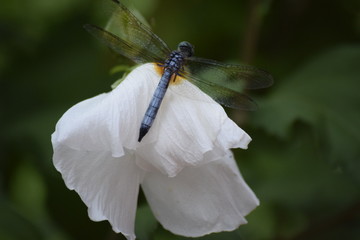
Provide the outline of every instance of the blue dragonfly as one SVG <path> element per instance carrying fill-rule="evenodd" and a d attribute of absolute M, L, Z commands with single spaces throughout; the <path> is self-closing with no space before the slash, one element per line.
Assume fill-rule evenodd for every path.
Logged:
<path fill-rule="evenodd" d="M 177 78 L 181 78 L 189 81 L 222 105 L 232 108 L 243 110 L 255 110 L 257 107 L 256 103 L 249 97 L 242 92 L 247 89 L 258 89 L 268 87 L 272 85 L 273 79 L 271 75 L 265 71 L 249 65 L 242 65 L 226 64 L 212 60 L 202 58 L 194 57 L 194 47 L 188 42 L 184 41 L 179 43 L 177 50 L 171 51 L 165 43 L 145 25 L 138 20 L 122 3 L 117 0 L 112 0 L 114 20 L 119 28 L 117 32 L 110 32 L 91 24 L 85 24 L 85 29 L 111 49 L 139 64 L 151 62 L 155 63 L 161 68 L 162 76 L 146 111 L 140 127 L 138 141 L 140 142 L 150 129 L 153 123 L 170 82 Z"/>

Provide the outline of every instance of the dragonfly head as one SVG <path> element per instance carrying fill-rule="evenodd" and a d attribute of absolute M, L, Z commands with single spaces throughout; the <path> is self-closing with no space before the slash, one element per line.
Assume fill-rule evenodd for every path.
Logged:
<path fill-rule="evenodd" d="M 179 43 L 178 47 L 178 51 L 185 57 L 189 57 L 193 56 L 194 52 L 194 48 L 190 43 L 186 41 L 183 41 Z"/>

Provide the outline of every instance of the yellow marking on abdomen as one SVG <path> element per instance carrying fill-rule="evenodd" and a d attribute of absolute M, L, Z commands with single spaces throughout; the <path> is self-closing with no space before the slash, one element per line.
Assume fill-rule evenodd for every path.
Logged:
<path fill-rule="evenodd" d="M 164 72 L 164 68 L 158 65 L 160 64 L 156 63 L 152 63 L 154 67 L 155 72 L 159 75 L 160 75 L 160 78 L 162 76 Z"/>

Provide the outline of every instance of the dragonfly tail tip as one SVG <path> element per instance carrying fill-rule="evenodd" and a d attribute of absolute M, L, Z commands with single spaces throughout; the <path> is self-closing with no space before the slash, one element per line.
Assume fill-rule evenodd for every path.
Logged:
<path fill-rule="evenodd" d="M 145 135 L 146 135 L 149 130 L 149 128 L 147 128 L 141 127 L 140 130 L 138 141 L 139 143 Z"/>

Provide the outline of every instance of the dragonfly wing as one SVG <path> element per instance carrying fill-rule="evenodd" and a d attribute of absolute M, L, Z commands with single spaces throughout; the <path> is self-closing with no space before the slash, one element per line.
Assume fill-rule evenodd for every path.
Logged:
<path fill-rule="evenodd" d="M 212 60 L 194 57 L 192 57 L 187 59 L 186 65 L 187 69 L 186 69 L 190 74 L 195 76 L 200 79 L 204 80 L 220 85 L 238 92 L 241 92 L 245 89 L 257 89 L 269 87 L 273 84 L 273 79 L 271 75 L 265 71 L 255 67 L 241 64 L 237 65 L 233 64 L 226 64 Z"/>
<path fill-rule="evenodd" d="M 255 102 L 243 92 L 247 89 L 255 89 L 268 87 L 273 84 L 273 79 L 269 73 L 260 69 L 246 65 L 241 65 L 225 64 L 212 60 L 194 57 L 186 58 L 186 62 L 184 69 L 181 73 L 185 78 L 197 86 L 216 101 L 225 106 L 237 109 L 246 110 L 256 110 L 257 106 Z"/>
<path fill-rule="evenodd" d="M 205 81 L 203 79 L 199 78 L 195 75 L 190 74 L 185 70 L 180 73 L 185 79 L 192 83 L 209 96 L 219 103 L 227 107 L 243 110 L 252 111 L 257 109 L 257 104 L 248 96 L 244 94 L 216 84 L 211 82 Z M 188 93 L 190 98 L 191 93 L 192 92 Z"/>
<path fill-rule="evenodd" d="M 132 60 L 137 63 L 156 62 L 162 62 L 163 60 L 161 57 L 148 51 L 142 49 L 129 42 L 127 42 L 115 35 L 101 28 L 91 24 L 87 24 L 83 27 L 95 37 L 110 48 L 116 52 Z"/>
<path fill-rule="evenodd" d="M 164 60 L 169 54 L 171 52 L 167 45 L 145 25 L 138 20 L 123 4 L 116 0 L 112 0 L 111 5 L 111 16 L 107 27 L 108 31 L 96 26 L 89 24 L 84 26 L 86 30 L 116 52 L 132 60 L 137 63 L 154 62 L 163 62 Z"/>

